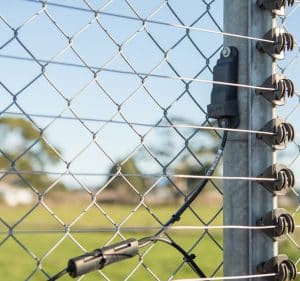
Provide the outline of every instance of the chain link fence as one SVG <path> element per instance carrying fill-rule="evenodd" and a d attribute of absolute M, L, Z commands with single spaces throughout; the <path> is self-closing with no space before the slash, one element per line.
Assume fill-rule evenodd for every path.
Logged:
<path fill-rule="evenodd" d="M 132 237 L 140 238 L 152 235 L 160 229 L 200 180 L 195 175 L 204 175 L 214 157 L 220 137 L 218 132 L 202 130 L 206 126 L 213 126 L 207 118 L 206 106 L 209 102 L 211 87 L 212 71 L 222 47 L 222 0 L 190 0 L 188 5 L 182 1 L 169 0 L 139 1 L 135 0 L 105 1 L 101 0 L 51 1 L 28 0 L 24 1 L 1 1 L 0 6 L 0 66 L 1 133 L 0 161 L 1 169 L 0 194 L 0 264 L 2 276 L 6 276 L 6 280 L 46 280 L 64 267 L 69 258 L 102 246 Z M 222 231 L 202 229 L 207 226 L 222 225 L 222 182 L 213 179 L 173 229 L 166 230 L 165 235 L 185 248 L 187 252 L 196 254 L 196 261 L 208 276 L 222 276 Z M 179 255 L 171 249 L 158 243 L 148 246 L 137 258 L 82 277 L 77 280 L 166 280 L 195 277 Z M 298 103 L 287 115 L 290 120 L 297 115 Z M 294 59 L 283 71 L 293 73 Z M 282 21 L 288 29 L 292 15 Z M 189 230 L 186 226 L 201 226 L 198 230 Z M 297 166 L 298 157 L 290 164 Z M 290 27 L 296 29 L 296 23 Z M 294 9 L 296 15 L 298 5 Z"/>
<path fill-rule="evenodd" d="M 213 81 L 212 70 L 219 56 L 223 41 L 222 24 L 223 0 L 190 0 L 188 6 L 178 0 L 151 1 L 125 0 L 116 1 L 90 0 L 63 1 L 15 0 L 0 2 L 0 94 L 0 130 L 2 134 L 0 149 L 0 266 L 2 275 L 8 280 L 46 280 L 65 267 L 68 259 L 100 247 L 133 237 L 139 239 L 153 235 L 160 231 L 203 178 L 214 159 L 222 133 L 215 130 L 206 113 Z M 196 254 L 195 261 L 208 277 L 223 276 L 223 245 L 222 168 L 218 167 L 215 176 L 174 226 L 164 230 L 163 236 L 183 247 L 189 254 Z M 167 245 L 153 242 L 143 249 L 137 257 L 83 276 L 77 280 L 167 280 L 196 277 L 179 254 Z M 299 268 L 299 227 L 300 195 L 297 181 L 296 187 L 286 196 L 279 198 L 279 207 L 285 207 L 293 216 L 297 226 L 294 234 L 279 244 L 279 252 L 288 254 Z M 286 59 L 277 63 L 277 71 L 284 74 L 293 81 L 298 90 L 299 46 L 297 42 L 294 51 L 286 54 Z M 299 134 L 295 141 L 279 154 L 278 162 L 287 163 L 299 179 L 297 171 L 300 153 Z M 288 99 L 285 106 L 276 108 L 278 115 L 298 129 L 299 95 L 297 90 L 296 98 Z M 295 5 L 289 9 L 286 16 L 278 18 L 278 25 L 283 27 L 299 41 L 297 22 L 300 4 L 297 0 Z M 236 35 L 242 40 L 258 39 Z"/>
<path fill-rule="evenodd" d="M 295 173 L 296 181 L 295 188 L 288 194 L 287 198 L 283 198 L 279 197 L 279 206 L 288 210 L 292 215 L 295 221 L 296 227 L 294 234 L 290 235 L 288 241 L 280 242 L 279 247 L 279 252 L 287 254 L 288 253 L 290 257 L 295 263 L 299 272 L 299 264 L 300 260 L 299 251 L 300 234 L 299 229 L 299 212 L 300 208 L 299 201 L 299 172 L 298 172 L 300 148 L 299 133 L 299 121 L 298 123 L 299 115 L 299 81 L 298 77 L 299 69 L 299 41 L 300 35 L 299 30 L 296 26 L 296 21 L 299 16 L 300 10 L 300 4 L 298 0 L 292 8 L 288 9 L 286 16 L 278 18 L 278 25 L 293 35 L 296 43 L 296 47 L 293 52 L 286 54 L 286 59 L 283 61 L 277 61 L 277 72 L 285 75 L 294 82 L 296 90 L 296 97 L 288 100 L 285 106 L 276 108 L 278 116 L 283 117 L 286 121 L 294 126 L 296 131 L 296 136 L 295 141 L 288 146 L 287 149 L 279 153 L 278 162 L 287 164 L 291 170 Z"/>

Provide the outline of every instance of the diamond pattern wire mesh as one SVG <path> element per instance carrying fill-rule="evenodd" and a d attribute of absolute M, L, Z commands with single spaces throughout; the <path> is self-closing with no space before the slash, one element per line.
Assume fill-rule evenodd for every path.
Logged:
<path fill-rule="evenodd" d="M 89 250 L 134 236 L 140 238 L 153 234 L 174 212 L 196 181 L 176 178 L 168 175 L 191 172 L 203 174 L 215 152 L 219 135 L 193 129 L 175 127 L 177 123 L 210 126 L 206 113 L 211 85 L 199 83 L 193 79 L 212 79 L 212 68 L 218 58 L 222 42 L 221 36 L 188 29 L 183 26 L 203 28 L 221 31 L 222 15 L 222 0 L 190 0 L 188 6 L 179 1 L 96 0 L 56 1 L 28 0 L 24 1 L 1 1 L 0 6 L 1 114 L 0 118 L 2 135 L 1 145 L 0 264 L 2 274 L 9 280 L 45 280 L 65 266 L 68 259 Z M 169 280 L 175 277 L 195 277 L 175 252 L 156 243 L 141 253 L 140 257 L 82 277 L 77 280 Z M 222 232 L 203 231 L 183 232 L 167 231 L 168 236 L 197 255 L 196 260 L 209 276 L 222 275 Z M 205 225 L 222 224 L 222 185 L 215 181 L 210 183 L 183 217 L 179 225 Z"/>
<path fill-rule="evenodd" d="M 299 122 L 297 122 L 299 119 L 299 88 L 300 88 L 298 76 L 300 68 L 299 53 L 299 47 L 300 33 L 298 28 L 296 28 L 296 21 L 299 16 L 300 3 L 296 1 L 295 5 L 291 8 L 287 10 L 287 15 L 278 19 L 279 25 L 284 28 L 293 35 L 296 42 L 296 46 L 293 52 L 287 53 L 285 61 L 277 61 L 277 70 L 279 73 L 283 73 L 294 82 L 296 90 L 296 98 L 287 100 L 287 104 L 277 110 L 278 115 L 285 118 L 285 120 L 293 125 L 296 131 L 296 137 L 294 142 L 289 145 L 285 151 L 280 152 L 278 161 L 287 164 L 295 174 L 296 180 L 296 187 L 290 192 L 286 198 L 279 198 L 279 207 L 282 207 L 288 210 L 293 216 L 297 226 L 294 234 L 290 235 L 288 240 L 280 243 L 279 246 L 279 252 L 288 254 L 295 263 L 299 272 L 300 266 L 299 246 L 300 240 L 299 224 L 300 206 L 299 174 L 297 169 L 300 160 L 299 155 L 300 155 Z"/>

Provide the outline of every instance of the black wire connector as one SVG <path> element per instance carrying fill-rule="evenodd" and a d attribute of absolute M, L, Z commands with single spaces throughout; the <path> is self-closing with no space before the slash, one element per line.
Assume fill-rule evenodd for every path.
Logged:
<path fill-rule="evenodd" d="M 67 268 L 48 280 L 48 281 L 52 281 L 56 280 L 62 276 L 63 274 L 68 273 L 71 277 L 75 278 L 87 273 L 97 270 L 101 269 L 106 266 L 110 264 L 118 262 L 122 260 L 134 257 L 138 254 L 139 244 L 138 240 L 134 239 L 130 239 L 105 247 L 104 247 L 74 258 L 71 258 L 68 262 Z"/>
<path fill-rule="evenodd" d="M 97 249 L 93 251 L 77 257 L 71 258 L 68 262 L 67 268 L 63 270 L 48 280 L 49 281 L 54 281 L 58 279 L 67 273 L 72 277 L 75 278 L 96 270 L 99 270 L 110 264 L 134 257 L 139 253 L 138 249 L 146 246 L 152 242 L 162 242 L 173 247 L 174 248 L 183 255 L 183 259 L 193 270 L 198 276 L 202 277 L 206 277 L 199 267 L 194 261 L 196 256 L 187 252 L 180 246 L 173 241 L 167 239 L 154 236 L 150 236 L 139 240 L 132 238 L 112 245 Z"/>
<path fill-rule="evenodd" d="M 136 256 L 138 253 L 138 248 L 139 242 L 135 239 L 130 239 L 123 241 L 116 244 L 98 249 L 84 255 L 73 258 L 68 261 L 68 265 L 67 270 L 70 276 L 74 278 L 95 270 L 102 269 L 103 267 L 116 262 Z"/>

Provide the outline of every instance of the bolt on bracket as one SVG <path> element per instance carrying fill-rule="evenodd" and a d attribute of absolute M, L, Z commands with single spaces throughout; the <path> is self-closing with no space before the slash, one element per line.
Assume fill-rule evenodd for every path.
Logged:
<path fill-rule="evenodd" d="M 261 86 L 261 88 L 272 88 L 275 90 L 260 89 L 256 89 L 256 93 L 263 96 L 263 97 L 269 101 L 274 105 L 284 105 L 285 103 L 285 96 L 289 97 L 290 98 L 294 96 L 295 94 L 295 87 L 293 82 L 289 79 L 287 79 L 285 75 L 281 74 L 273 74 L 267 79 L 265 81 Z"/>
<path fill-rule="evenodd" d="M 295 4 L 295 0 L 257 0 L 257 4 L 259 8 L 264 9 L 270 10 L 274 15 L 283 16 L 285 15 L 286 10 L 286 6 L 292 6 Z"/>
<path fill-rule="evenodd" d="M 263 232 L 275 241 L 278 241 L 286 239 L 287 235 L 288 234 L 293 233 L 295 229 L 295 223 L 293 218 L 285 209 L 281 208 L 277 208 L 269 212 L 263 217 L 257 220 L 256 225 L 259 226 L 263 227 L 270 226 L 275 226 L 275 228 L 266 228 L 262 230 Z"/>
<path fill-rule="evenodd" d="M 209 118 L 217 119 L 219 127 L 221 127 L 224 119 L 228 120 L 228 128 L 236 128 L 239 123 L 239 113 L 238 104 L 237 87 L 215 83 L 212 90 L 211 95 L 211 103 L 207 107 L 207 113 Z M 213 80 L 216 81 L 237 84 L 238 80 L 238 72 L 239 52 L 237 48 L 232 46 L 228 47 L 225 47 L 222 52 L 221 55 L 213 69 Z"/>
<path fill-rule="evenodd" d="M 296 279 L 297 275 L 297 269 L 294 263 L 290 260 L 289 259 L 287 255 L 281 255 L 274 257 L 267 261 L 260 263 L 257 267 L 257 273 L 260 274 L 269 274 L 274 273 L 275 275 L 271 277 L 268 277 L 268 280 L 281 281 L 291 281 Z"/>
<path fill-rule="evenodd" d="M 279 118 L 275 118 L 268 122 L 260 131 L 265 132 L 263 133 L 258 133 L 256 134 L 257 138 L 262 140 L 274 150 L 282 150 L 286 148 L 287 144 L 287 142 L 290 142 L 294 140 L 295 136 L 295 130 L 293 126 L 289 123 L 285 123 L 283 119 Z M 269 132 L 273 134 L 266 134 L 266 132 Z"/>
<path fill-rule="evenodd" d="M 257 182 L 265 188 L 272 193 L 276 195 L 285 195 L 289 189 L 294 188 L 295 184 L 295 177 L 293 171 L 289 169 L 286 165 L 282 164 L 276 163 L 267 168 L 264 172 L 259 175 L 258 178 L 262 178 L 261 180 L 257 180 Z M 273 181 L 268 181 L 262 179 L 267 179 L 265 178 L 276 179 Z"/>
<path fill-rule="evenodd" d="M 294 49 L 295 42 L 293 36 L 289 33 L 287 33 L 284 29 L 280 28 L 274 28 L 270 30 L 263 36 L 263 39 L 265 40 L 257 42 L 256 47 L 259 51 L 263 53 L 267 53 L 270 56 L 275 59 L 284 59 L 285 57 L 285 50 L 289 51 Z"/>

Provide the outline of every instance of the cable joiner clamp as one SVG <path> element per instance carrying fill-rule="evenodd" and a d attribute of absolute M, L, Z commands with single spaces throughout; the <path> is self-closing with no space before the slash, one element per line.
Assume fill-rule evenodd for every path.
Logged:
<path fill-rule="evenodd" d="M 71 277 L 75 278 L 92 271 L 99 270 L 108 265 L 126 259 L 134 257 L 138 254 L 138 247 L 139 245 L 138 240 L 132 238 L 109 246 L 104 247 L 74 258 L 70 259 L 68 263 L 67 271 Z"/>
<path fill-rule="evenodd" d="M 293 171 L 289 169 L 286 165 L 277 163 L 278 164 L 274 164 L 266 169 L 263 173 L 258 176 L 258 178 L 261 176 L 262 180 L 257 180 L 257 182 L 265 188 L 272 193 L 276 195 L 285 195 L 289 189 L 294 188 L 295 184 L 295 177 Z M 264 178 L 273 178 L 276 180 L 272 181 L 269 181 L 263 180 L 263 177 Z"/>
<path fill-rule="evenodd" d="M 294 263 L 285 255 L 280 255 L 275 257 L 274 257 L 267 261 L 260 263 L 257 267 L 257 273 L 260 274 L 270 274 L 274 273 L 276 275 L 267 278 L 268 280 L 281 281 L 291 281 L 296 279 L 297 275 L 297 269 Z"/>
<path fill-rule="evenodd" d="M 286 238 L 287 234 L 293 233 L 295 229 L 295 223 L 293 218 L 285 209 L 281 208 L 277 208 L 269 212 L 263 217 L 257 220 L 256 225 L 259 226 L 263 227 L 270 226 L 275 226 L 275 228 L 265 228 L 264 227 L 263 232 L 275 241 L 278 241 L 283 240 Z"/>
<path fill-rule="evenodd" d="M 295 94 L 295 88 L 294 84 L 291 80 L 286 78 L 285 75 L 281 74 L 273 74 L 267 79 L 265 81 L 261 86 L 261 88 L 272 88 L 275 90 L 271 90 L 257 89 L 256 92 L 257 94 L 261 95 L 266 99 L 272 103 L 274 105 L 284 105 L 285 103 L 285 96 L 289 97 L 290 98 L 294 96 Z"/>
<path fill-rule="evenodd" d="M 285 15 L 286 9 L 285 9 L 288 4 L 288 6 L 292 6 L 295 4 L 295 0 L 257 0 L 257 4 L 259 8 L 264 9 L 270 10 L 274 15 L 283 16 Z"/>
<path fill-rule="evenodd" d="M 289 123 L 285 123 L 283 119 L 279 118 L 275 118 L 268 122 L 261 130 L 261 131 L 265 133 L 258 133 L 256 134 L 257 138 L 262 140 L 274 150 L 282 150 L 286 148 L 287 144 L 287 142 L 290 142 L 294 140 L 295 136 L 295 130 L 293 126 Z M 269 132 L 274 134 L 266 134 L 266 132 Z"/>
<path fill-rule="evenodd" d="M 257 42 L 256 46 L 259 51 L 263 53 L 267 53 L 270 56 L 275 59 L 284 59 L 285 57 L 285 50 L 289 51 L 293 49 L 295 44 L 293 36 L 289 33 L 288 33 L 283 29 L 277 28 L 273 28 L 264 35 L 263 38 L 265 40 Z"/>

